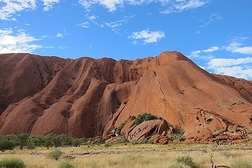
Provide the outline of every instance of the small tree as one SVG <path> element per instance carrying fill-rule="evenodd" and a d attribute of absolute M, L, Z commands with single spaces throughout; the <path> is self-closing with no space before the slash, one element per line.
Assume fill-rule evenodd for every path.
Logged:
<path fill-rule="evenodd" d="M 50 146 L 51 148 L 53 145 L 52 140 L 50 139 L 45 139 L 44 147 L 45 146 L 48 150 Z"/>
<path fill-rule="evenodd" d="M 72 146 L 77 147 L 79 147 L 81 143 L 79 139 L 78 138 L 74 138 L 72 141 Z"/>
<path fill-rule="evenodd" d="M 61 146 L 61 142 L 59 138 L 56 136 L 55 135 L 52 139 L 53 146 L 56 148 L 60 146 Z"/>
<path fill-rule="evenodd" d="M 27 149 L 30 149 L 31 150 L 36 148 L 35 144 L 31 141 L 28 141 L 27 145 Z"/>
<path fill-rule="evenodd" d="M 42 145 L 44 142 L 43 143 L 44 139 L 44 138 L 40 136 L 30 136 L 28 142 L 28 143 L 31 142 L 37 147 Z"/>
<path fill-rule="evenodd" d="M 28 139 L 28 135 L 25 133 L 21 133 L 23 134 L 20 134 L 17 136 L 20 147 L 20 150 L 24 149 L 23 148 L 27 143 Z"/>

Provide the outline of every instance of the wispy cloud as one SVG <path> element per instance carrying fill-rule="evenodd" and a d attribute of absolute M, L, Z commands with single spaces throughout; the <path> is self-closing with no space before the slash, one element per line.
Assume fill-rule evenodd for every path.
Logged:
<path fill-rule="evenodd" d="M 180 12 L 191 9 L 195 9 L 203 6 L 207 4 L 208 2 L 208 0 L 172 0 L 174 1 L 169 1 L 165 4 L 168 4 L 166 9 L 160 12 L 163 14 L 168 14 L 173 13 Z"/>
<path fill-rule="evenodd" d="M 128 37 L 132 39 L 134 39 L 133 44 L 137 44 L 137 40 L 139 40 L 143 41 L 143 44 L 152 43 L 158 42 L 161 39 L 165 37 L 165 33 L 161 31 L 151 31 L 147 29 L 137 32 L 133 32 L 131 36 Z"/>
<path fill-rule="evenodd" d="M 86 17 L 88 21 L 86 21 L 80 24 L 77 25 L 80 26 L 84 28 L 88 28 L 92 25 L 94 25 L 98 26 L 102 28 L 108 27 L 109 28 L 113 31 L 117 32 L 119 27 L 123 26 L 124 25 L 128 23 L 126 22 L 130 21 L 128 20 L 134 17 L 134 15 L 130 16 L 124 16 L 124 18 L 119 20 L 111 21 L 99 21 L 96 16 L 93 15 L 89 16 L 91 15 L 86 15 Z"/>
<path fill-rule="evenodd" d="M 9 29 L 0 29 L 0 53 L 21 53 L 26 52 L 30 53 L 37 49 L 43 47 L 40 45 L 34 44 L 34 42 L 39 40 L 34 37 L 27 34 L 24 31 L 20 30 L 15 34 L 11 28 L 7 28 Z"/>
<path fill-rule="evenodd" d="M 227 58 L 215 58 L 211 60 L 208 62 L 209 68 L 227 67 L 232 66 L 242 65 L 252 63 L 252 57 L 247 57 L 245 58 L 239 58 L 235 59 Z"/>
<path fill-rule="evenodd" d="M 213 72 L 219 74 L 220 74 L 233 76 L 241 78 L 250 79 L 252 79 L 252 68 L 250 64 L 252 63 L 252 57 L 247 57 L 245 58 L 230 59 L 228 58 L 215 58 L 209 61 L 208 64 L 208 69 L 215 71 Z"/>
<path fill-rule="evenodd" d="M 204 55 L 207 54 L 220 50 L 220 47 L 216 46 L 213 46 L 206 49 L 200 50 L 198 50 L 192 51 L 189 56 L 191 58 L 212 58 L 212 57 L 208 55 Z"/>
<path fill-rule="evenodd" d="M 223 17 L 217 14 L 213 13 L 213 15 L 212 13 L 206 21 L 202 21 L 204 22 L 201 24 L 201 27 L 206 27 L 212 23 L 223 19 Z"/>
<path fill-rule="evenodd" d="M 123 4 L 124 2 L 124 0 L 79 0 L 79 2 L 85 9 L 89 9 L 92 5 L 97 4 L 101 5 L 108 9 L 111 12 L 116 10 L 116 6 L 119 5 Z"/>
<path fill-rule="evenodd" d="M 153 3 L 159 3 L 166 9 L 161 12 L 161 13 L 166 14 L 174 12 L 181 12 L 185 10 L 198 8 L 199 7 L 206 5 L 208 1 L 206 0 L 79 0 L 79 2 L 84 8 L 88 10 L 94 5 L 100 5 L 105 7 L 110 12 L 112 12 L 116 10 L 118 6 L 130 5 L 139 5 Z"/>
<path fill-rule="evenodd" d="M 43 10 L 46 11 L 50 10 L 53 6 L 55 4 L 60 2 L 60 0 L 42 0 L 44 5 L 44 6 Z"/>
<path fill-rule="evenodd" d="M 85 28 L 89 28 L 90 27 L 90 23 L 86 21 L 87 22 L 84 22 L 80 24 L 78 24 L 79 26 Z"/>
<path fill-rule="evenodd" d="M 128 23 L 126 22 L 130 21 L 128 20 L 134 17 L 134 15 L 130 16 L 125 16 L 123 19 L 109 22 L 105 22 L 103 25 L 108 27 L 112 29 L 110 30 L 117 32 L 119 27 L 123 26 L 124 25 Z"/>
<path fill-rule="evenodd" d="M 228 46 L 223 47 L 228 51 L 232 52 L 232 53 L 247 54 L 252 54 L 252 46 L 245 46 L 241 43 L 237 42 L 232 42 L 228 44 Z"/>
<path fill-rule="evenodd" d="M 35 9 L 36 7 L 36 0 L 1 0 L 2 6 L 0 10 L 0 20 L 15 20 L 17 19 L 13 16 L 18 12 L 25 11 L 32 9 Z"/>

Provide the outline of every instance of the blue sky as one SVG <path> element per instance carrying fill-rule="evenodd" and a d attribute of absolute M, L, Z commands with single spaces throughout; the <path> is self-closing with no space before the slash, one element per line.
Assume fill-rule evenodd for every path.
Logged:
<path fill-rule="evenodd" d="M 95 58 L 108 57 L 118 60 L 123 59 L 133 60 L 139 58 L 155 56 L 163 51 L 170 50 L 178 50 L 191 59 L 200 66 L 210 72 L 235 76 L 251 80 L 252 78 L 252 24 L 251 20 L 252 12 L 252 0 L 0 0 L 0 53 L 7 53 L 26 52 L 48 56 L 57 56 L 65 58 L 75 58 L 86 56 Z"/>

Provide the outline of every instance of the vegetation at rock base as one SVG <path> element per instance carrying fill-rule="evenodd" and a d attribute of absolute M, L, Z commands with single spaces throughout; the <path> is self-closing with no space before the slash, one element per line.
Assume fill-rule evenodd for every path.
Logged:
<path fill-rule="evenodd" d="M 0 151 L 4 152 L 7 150 L 12 150 L 16 147 L 20 147 L 18 148 L 22 150 L 25 148 L 32 150 L 36 148 L 37 147 L 45 147 L 49 149 L 49 148 L 54 147 L 56 148 L 66 146 L 74 146 L 76 147 L 80 146 L 81 143 L 86 143 L 88 139 L 84 138 L 74 138 L 63 135 L 50 134 L 43 136 L 28 136 L 28 134 L 21 133 L 23 134 L 15 135 L 11 134 L 11 135 L 0 136 Z"/>
<path fill-rule="evenodd" d="M 0 150 L 3 152 L 7 150 L 13 150 L 15 147 L 16 146 L 14 142 L 5 138 L 0 138 Z"/>
<path fill-rule="evenodd" d="M 180 129 L 174 128 L 173 130 L 173 134 L 170 136 L 172 136 L 172 140 L 181 140 L 183 137 L 184 131 Z"/>
<path fill-rule="evenodd" d="M 115 133 L 118 135 L 121 135 L 121 131 L 124 126 L 125 126 L 126 122 L 126 121 L 121 124 L 120 125 L 117 129 L 116 127 Z"/>
<path fill-rule="evenodd" d="M 144 114 L 139 114 L 134 121 L 131 126 L 132 127 L 136 126 L 145 121 L 156 119 L 157 119 L 157 117 L 149 113 L 142 113 Z"/>

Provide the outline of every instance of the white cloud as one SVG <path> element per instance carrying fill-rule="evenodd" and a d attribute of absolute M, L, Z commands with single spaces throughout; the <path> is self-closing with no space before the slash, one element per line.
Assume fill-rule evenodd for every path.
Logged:
<path fill-rule="evenodd" d="M 252 63 L 252 57 L 247 57 L 245 58 L 230 59 L 228 58 L 215 58 L 209 61 L 208 64 L 208 69 L 211 69 L 215 71 L 213 72 L 220 74 L 233 76 L 241 78 L 250 79 L 252 79 L 252 68 L 250 64 Z"/>
<path fill-rule="evenodd" d="M 228 46 L 224 47 L 227 51 L 229 51 L 233 53 L 248 54 L 252 54 L 252 46 L 241 46 L 244 44 L 237 42 L 231 42 Z"/>
<path fill-rule="evenodd" d="M 59 0 L 42 0 L 44 4 L 44 6 L 43 10 L 46 11 L 50 10 L 54 4 L 58 3 L 61 1 Z"/>
<path fill-rule="evenodd" d="M 65 35 L 61 33 L 57 33 L 56 36 L 56 37 L 61 38 L 65 37 L 63 36 Z"/>
<path fill-rule="evenodd" d="M 188 0 L 190 1 L 182 0 L 184 1 L 180 0 L 176 2 L 180 2 L 174 6 L 175 8 L 176 9 L 180 11 L 184 11 L 185 10 L 197 8 L 205 5 L 207 2 L 206 0 Z"/>
<path fill-rule="evenodd" d="M 217 46 L 213 46 L 207 49 L 203 50 L 202 51 L 206 53 L 210 53 L 216 51 L 220 50 L 219 49 L 219 47 Z"/>
<path fill-rule="evenodd" d="M 35 9 L 36 7 L 36 0 L 1 0 L 2 6 L 0 10 L 0 20 L 16 20 L 16 18 L 12 16 L 18 12 L 25 11 L 31 9 Z"/>
<path fill-rule="evenodd" d="M 205 5 L 206 3 L 207 5 L 207 0 L 79 0 L 79 2 L 84 8 L 88 10 L 94 5 L 100 5 L 108 9 L 108 11 L 112 12 L 116 10 L 118 6 L 122 6 L 126 4 L 131 5 L 139 5 L 153 3 L 160 3 L 163 7 L 167 8 L 161 13 L 167 14 L 173 12 L 179 12 L 190 9 L 194 9 Z"/>
<path fill-rule="evenodd" d="M 230 67 L 221 67 L 214 69 L 215 71 L 215 73 L 219 74 L 232 76 L 240 78 L 243 78 L 248 80 L 252 79 L 252 68 L 248 68 L 248 70 L 246 67 L 238 66 L 234 66 Z"/>
<path fill-rule="evenodd" d="M 111 11 L 115 11 L 116 10 L 116 6 L 119 5 L 123 4 L 124 0 L 79 0 L 79 2 L 85 9 L 89 9 L 92 5 L 97 4 L 101 5 L 108 9 L 111 13 Z"/>
<path fill-rule="evenodd" d="M 172 0 L 172 2 L 171 0 L 169 4 L 169 0 L 166 4 L 168 4 L 166 9 L 160 12 L 163 14 L 168 14 L 177 12 L 181 12 L 186 10 L 198 8 L 203 6 L 207 4 L 208 2 L 208 0 Z"/>
<path fill-rule="evenodd" d="M 235 59 L 225 58 L 215 58 L 209 61 L 208 64 L 209 67 L 212 68 L 222 67 L 233 66 L 245 64 L 252 63 L 252 57 L 248 57 L 244 58 L 239 58 Z"/>
<path fill-rule="evenodd" d="M 146 30 L 143 30 L 139 32 L 133 32 L 131 36 L 129 36 L 129 38 L 134 39 L 134 43 L 136 42 L 135 40 L 143 40 L 144 43 L 152 43 L 156 42 L 165 37 L 165 36 L 164 32 L 158 31 L 149 31 L 148 29 L 144 29 Z"/>
<path fill-rule="evenodd" d="M 212 56 L 207 55 L 201 56 L 201 54 L 206 54 L 207 52 L 207 54 L 220 50 L 220 47 L 216 46 L 212 46 L 212 47 L 202 50 L 200 50 L 192 51 L 190 55 L 188 56 L 191 58 L 212 58 Z"/>
<path fill-rule="evenodd" d="M 14 34 L 12 29 L 10 28 L 8 29 L 4 29 L 0 30 L 0 53 L 22 53 L 26 52 L 30 53 L 37 49 L 43 47 L 32 43 L 34 42 L 38 40 L 39 40 L 25 33 L 24 31 L 20 30 L 19 31 L 17 34 Z"/>

